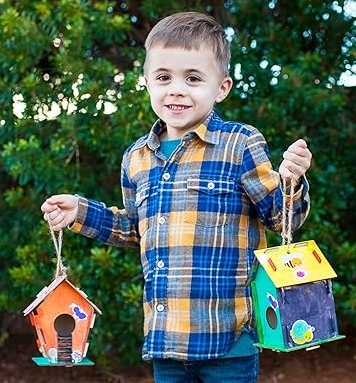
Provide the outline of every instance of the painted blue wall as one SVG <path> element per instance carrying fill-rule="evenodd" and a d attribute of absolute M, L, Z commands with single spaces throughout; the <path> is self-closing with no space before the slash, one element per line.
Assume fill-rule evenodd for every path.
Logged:
<path fill-rule="evenodd" d="M 280 312 L 283 331 L 284 343 L 286 347 L 293 347 L 297 345 L 313 342 L 330 338 L 338 335 L 338 331 L 334 300 L 332 293 L 331 282 L 327 280 L 293 286 L 286 288 L 278 289 L 278 300 L 280 303 Z"/>

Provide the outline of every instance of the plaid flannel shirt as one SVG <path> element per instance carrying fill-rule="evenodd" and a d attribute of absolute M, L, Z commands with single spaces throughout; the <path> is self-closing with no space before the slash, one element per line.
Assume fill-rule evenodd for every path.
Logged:
<path fill-rule="evenodd" d="M 280 232 L 283 198 L 279 174 L 273 170 L 269 160 L 265 139 L 255 128 L 236 122 L 223 122 L 214 111 L 207 124 L 202 124 L 193 132 L 185 133 L 181 143 L 167 160 L 160 151 L 159 133 L 166 127 L 159 120 L 155 123 L 150 133 L 136 141 L 125 153 L 122 164 L 122 188 L 124 209 L 108 208 L 102 203 L 80 197 L 77 218 L 71 230 L 116 246 L 140 246 L 144 280 L 144 332 L 143 359 L 168 358 L 195 360 L 217 358 L 227 353 L 245 325 L 250 325 L 252 318 L 251 295 L 250 287 L 245 285 L 254 257 L 253 250 L 266 247 L 265 227 Z M 309 210 L 308 184 L 304 178 L 301 186 L 294 196 L 293 229 L 298 228 L 303 222 Z"/>

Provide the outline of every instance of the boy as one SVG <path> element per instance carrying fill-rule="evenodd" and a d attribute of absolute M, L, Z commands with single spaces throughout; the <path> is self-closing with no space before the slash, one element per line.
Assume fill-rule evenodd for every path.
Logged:
<path fill-rule="evenodd" d="M 140 246 L 144 278 L 144 334 L 143 359 L 153 359 L 155 381 L 159 383 L 216 382 L 255 383 L 258 373 L 258 351 L 253 345 L 251 291 L 245 284 L 253 258 L 253 249 L 266 247 L 265 228 L 281 231 L 282 191 L 282 180 L 289 184 L 292 178 L 299 181 L 293 198 L 294 204 L 293 229 L 299 228 L 306 217 L 309 208 L 308 185 L 304 176 L 311 163 L 311 155 L 304 140 L 294 142 L 284 154 L 278 173 L 273 171 L 267 153 L 265 140 L 255 128 L 238 122 L 223 122 L 213 110 L 215 104 L 224 100 L 233 85 L 228 73 L 230 52 L 222 27 L 212 18 L 196 12 L 186 12 L 172 15 L 160 21 L 152 30 L 146 40 L 146 58 L 144 72 L 152 106 L 159 119 L 148 134 L 136 141 L 124 154 L 122 166 L 122 186 L 124 209 L 106 208 L 104 204 L 84 198 L 70 195 L 54 195 L 44 202 L 42 210 L 55 231 L 69 225 L 71 230 L 116 246 Z"/>

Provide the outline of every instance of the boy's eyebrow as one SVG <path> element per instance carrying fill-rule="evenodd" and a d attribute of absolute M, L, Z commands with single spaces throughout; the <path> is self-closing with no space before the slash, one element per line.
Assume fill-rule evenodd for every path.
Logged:
<path fill-rule="evenodd" d="M 200 69 L 194 68 L 189 68 L 191 69 L 186 69 L 185 68 L 184 73 L 188 73 L 195 72 L 200 74 L 203 75 L 203 73 Z M 171 70 L 167 68 L 161 67 L 162 68 L 158 68 L 152 72 L 154 74 L 160 72 L 171 72 Z"/>
<path fill-rule="evenodd" d="M 159 68 L 153 71 L 152 73 L 163 72 L 169 72 L 169 69 L 165 68 L 161 67 L 163 68 Z"/>
<path fill-rule="evenodd" d="M 189 69 L 185 70 L 186 73 L 196 72 L 197 73 L 202 74 L 200 75 L 204 74 L 200 69 L 194 68 Z"/>

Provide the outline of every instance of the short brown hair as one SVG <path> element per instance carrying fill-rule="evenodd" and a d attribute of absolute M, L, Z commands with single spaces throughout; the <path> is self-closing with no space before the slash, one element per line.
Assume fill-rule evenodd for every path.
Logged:
<path fill-rule="evenodd" d="M 222 27 L 213 17 L 197 12 L 181 12 L 166 17 L 158 22 L 152 29 L 146 38 L 145 45 L 146 53 L 152 47 L 160 45 L 166 48 L 182 48 L 187 50 L 198 49 L 204 44 L 212 48 L 223 76 L 229 76 L 230 51 L 229 44 L 226 38 L 225 33 Z"/>

